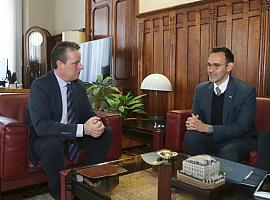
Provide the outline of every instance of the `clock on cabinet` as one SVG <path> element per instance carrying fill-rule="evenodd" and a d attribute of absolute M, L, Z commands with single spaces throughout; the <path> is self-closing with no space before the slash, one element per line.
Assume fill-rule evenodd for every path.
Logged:
<path fill-rule="evenodd" d="M 30 88 L 31 84 L 32 83 L 34 79 L 43 75 L 48 71 L 50 70 L 50 54 L 52 47 L 53 44 L 51 36 L 48 30 L 45 29 L 37 26 L 35 26 L 28 29 L 25 34 L 24 47 L 24 61 L 23 78 L 24 88 Z"/>

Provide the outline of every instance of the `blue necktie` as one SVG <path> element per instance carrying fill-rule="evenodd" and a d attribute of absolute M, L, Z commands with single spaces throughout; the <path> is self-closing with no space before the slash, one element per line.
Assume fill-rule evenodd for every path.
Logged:
<path fill-rule="evenodd" d="M 70 83 L 69 83 L 65 86 L 67 86 L 67 123 L 70 124 L 76 124 L 77 122 L 77 118 L 75 109 L 74 105 L 74 101 L 72 93 L 72 88 Z M 71 160 L 75 163 L 77 163 L 79 158 L 79 153 L 78 142 L 75 140 L 68 143 L 69 159 L 70 157 L 70 161 Z"/>

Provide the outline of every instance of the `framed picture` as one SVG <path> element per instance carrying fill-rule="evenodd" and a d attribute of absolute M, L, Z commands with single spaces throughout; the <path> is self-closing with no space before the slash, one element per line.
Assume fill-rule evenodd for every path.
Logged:
<path fill-rule="evenodd" d="M 162 9 L 171 7 L 188 3 L 200 1 L 202 0 L 139 0 L 139 14 L 148 12 Z"/>

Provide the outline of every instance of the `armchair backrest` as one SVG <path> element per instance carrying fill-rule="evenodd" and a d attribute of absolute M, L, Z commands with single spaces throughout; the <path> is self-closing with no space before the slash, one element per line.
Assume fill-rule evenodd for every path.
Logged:
<path fill-rule="evenodd" d="M 270 121 L 268 116 L 270 113 L 270 98 L 262 97 L 257 97 L 256 100 L 256 112 L 255 125 L 257 130 L 260 131 L 270 131 Z"/>
<path fill-rule="evenodd" d="M 0 116 L 2 116 L 12 118 L 17 120 L 20 122 L 26 122 L 26 109 L 28 102 L 28 98 L 29 94 L 27 93 L 0 93 Z"/>

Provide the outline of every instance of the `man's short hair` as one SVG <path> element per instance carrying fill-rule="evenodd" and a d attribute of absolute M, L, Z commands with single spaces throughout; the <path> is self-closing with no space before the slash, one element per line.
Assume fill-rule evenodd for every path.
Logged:
<path fill-rule="evenodd" d="M 56 69 L 57 67 L 56 61 L 59 60 L 63 62 L 64 63 L 66 63 L 68 59 L 66 52 L 67 49 L 74 50 L 79 50 L 80 48 L 80 46 L 76 43 L 74 42 L 64 41 L 55 45 L 53 49 L 52 48 L 51 57 L 51 65 L 53 69 Z"/>
<path fill-rule="evenodd" d="M 211 53 L 213 53 L 224 52 L 226 59 L 226 61 L 227 63 L 234 62 L 234 56 L 230 49 L 229 49 L 225 47 L 214 47 L 213 49 L 212 47 Z"/>

